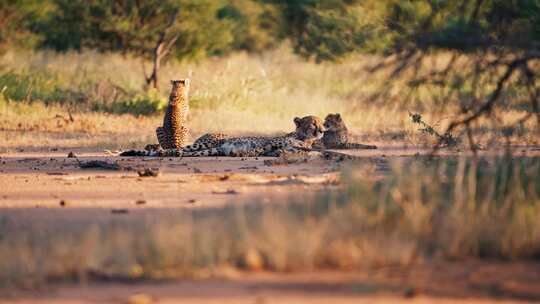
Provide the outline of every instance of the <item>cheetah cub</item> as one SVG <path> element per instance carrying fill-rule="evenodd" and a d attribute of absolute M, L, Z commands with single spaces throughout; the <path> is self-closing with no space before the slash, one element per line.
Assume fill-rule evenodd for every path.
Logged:
<path fill-rule="evenodd" d="M 368 145 L 356 143 L 349 143 L 349 137 L 350 135 L 346 126 L 340 114 L 336 113 L 337 114 L 328 114 L 325 119 L 324 124 L 325 129 L 326 129 L 322 138 L 316 147 L 323 147 L 327 149 L 377 149 L 377 146 L 372 145 Z"/>

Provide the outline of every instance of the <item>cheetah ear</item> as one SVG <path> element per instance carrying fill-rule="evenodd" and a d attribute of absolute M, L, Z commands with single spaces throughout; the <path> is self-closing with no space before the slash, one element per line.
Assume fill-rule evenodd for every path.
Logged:
<path fill-rule="evenodd" d="M 340 113 L 336 113 L 335 116 L 338 120 L 341 120 L 341 116 Z"/>
<path fill-rule="evenodd" d="M 295 125 L 298 127 L 300 126 L 301 119 L 299 117 L 295 117 L 294 120 Z"/>

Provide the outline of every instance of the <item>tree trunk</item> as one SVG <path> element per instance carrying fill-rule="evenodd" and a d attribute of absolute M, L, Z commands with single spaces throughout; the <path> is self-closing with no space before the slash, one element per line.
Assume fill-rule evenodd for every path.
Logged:
<path fill-rule="evenodd" d="M 158 75 L 160 67 L 161 56 L 158 54 L 154 54 L 153 64 L 152 73 L 150 77 L 149 81 L 147 81 L 147 85 L 149 85 L 151 84 L 153 88 L 157 90 L 159 89 L 158 80 Z"/>
<path fill-rule="evenodd" d="M 151 84 L 154 89 L 159 89 L 158 79 L 158 75 L 162 59 L 168 54 L 175 43 L 179 37 L 179 34 L 177 34 L 171 38 L 167 39 L 169 40 L 166 44 L 166 38 L 167 32 L 169 32 L 178 14 L 177 10 L 171 17 L 168 24 L 167 28 L 163 32 L 159 33 L 158 40 L 152 54 L 153 66 L 151 75 L 147 76 L 144 70 L 147 89 Z"/>
<path fill-rule="evenodd" d="M 158 80 L 158 75 L 160 67 L 162 56 L 162 51 L 163 41 L 160 36 L 160 38 L 156 46 L 153 51 L 152 58 L 153 65 L 152 68 L 152 72 L 150 76 L 146 76 L 146 71 L 145 73 L 146 87 L 149 88 L 150 86 L 155 89 L 159 89 Z"/>

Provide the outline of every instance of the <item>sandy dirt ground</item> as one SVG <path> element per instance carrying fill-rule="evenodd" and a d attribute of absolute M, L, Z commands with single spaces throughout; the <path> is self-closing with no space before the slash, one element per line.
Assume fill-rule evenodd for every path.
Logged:
<path fill-rule="evenodd" d="M 211 303 L 236 303 L 240 304 L 281 303 L 344 303 L 534 303 L 540 302 L 540 265 L 531 263 L 513 263 L 466 261 L 457 263 L 447 262 L 429 263 L 405 269 L 389 267 L 367 269 L 360 272 L 324 272 L 287 274 L 253 273 L 248 274 L 231 272 L 228 278 L 199 280 L 186 280 L 144 283 L 83 283 L 73 286 L 51 285 L 39 291 L 19 291 L 4 295 L 3 303 L 128 303 L 132 304 L 155 303 L 186 303 L 190 304 Z"/>
<path fill-rule="evenodd" d="M 67 158 L 68 151 L 53 152 L 0 153 L 0 209 L 10 208 L 103 208 L 194 208 L 218 206 L 228 201 L 244 202 L 255 196 L 262 200 L 269 195 L 279 195 L 301 190 L 307 193 L 312 193 L 338 184 L 340 164 L 322 159 L 315 154 L 308 156 L 310 161 L 303 161 L 304 156 L 289 163 L 272 158 L 133 158 L 112 156 L 101 152 L 75 151 L 75 158 Z M 357 163 L 370 167 L 373 177 L 382 176 L 388 171 L 391 160 L 411 158 L 429 154 L 432 150 L 387 148 L 387 149 L 352 151 L 347 153 L 361 158 Z M 78 164 L 94 160 L 103 161 L 120 166 L 120 170 L 106 170 L 99 168 L 81 169 Z M 540 156 L 540 149 L 532 147 L 514 149 L 514 155 Z M 158 169 L 159 177 L 140 177 L 138 171 L 146 169 Z M 443 155 L 462 155 L 462 153 L 442 151 Z M 501 151 L 481 152 L 486 155 L 503 152 Z"/>
<path fill-rule="evenodd" d="M 315 194 L 319 191 L 339 187 L 339 164 L 311 155 L 309 161 L 298 160 L 288 164 L 273 158 L 132 158 L 112 156 L 102 152 L 75 150 L 75 158 L 67 158 L 68 151 L 29 152 L 0 154 L 0 214 L 17 215 L 21 221 L 29 220 L 48 221 L 68 214 L 73 220 L 93 218 L 97 221 L 116 216 L 133 216 L 164 212 L 169 213 L 186 208 L 212 208 L 225 204 L 272 200 L 274 202 L 293 193 Z M 38 291 L 16 291 L 0 294 L 0 303 L 291 303 L 454 303 L 458 301 L 470 303 L 491 303 L 495 300 L 506 303 L 540 301 L 540 264 L 536 262 L 511 263 L 470 261 L 466 263 L 428 263 L 408 269 L 371 269 L 359 272 L 283 274 L 254 273 L 248 274 L 232 272 L 227 278 L 195 281 L 142 282 L 127 284 L 119 282 L 96 282 L 66 285 L 52 285 Z M 349 152 L 363 158 L 360 162 L 371 167 L 374 178 L 385 175 L 389 168 L 389 160 L 428 154 L 430 150 L 377 149 L 379 150 Z M 121 170 L 81 169 L 79 164 L 97 160 L 119 165 Z M 539 148 L 517 148 L 514 154 L 531 156 L 540 154 Z M 153 168 L 160 172 L 157 177 L 140 177 L 138 171 Z"/>
<path fill-rule="evenodd" d="M 333 164 L 323 160 L 316 160 L 291 164 L 267 164 L 273 158 L 183 158 L 123 158 L 106 156 L 102 154 L 81 153 L 75 158 L 67 158 L 65 154 L 46 154 L 2 155 L 0 159 L 0 207 L 18 209 L 47 207 L 48 208 L 100 208 L 104 209 L 121 208 L 147 209 L 152 208 L 194 208 L 219 206 L 231 200 L 243 202 L 254 196 L 262 198 L 271 194 L 276 195 L 289 193 L 289 191 L 308 188 L 315 191 L 335 185 L 338 177 Z M 97 168 L 81 169 L 78 164 L 94 160 L 105 161 L 111 164 L 115 163 L 121 166 L 121 170 L 109 170 Z M 159 177 L 140 177 L 138 171 L 148 169 L 157 169 Z"/>

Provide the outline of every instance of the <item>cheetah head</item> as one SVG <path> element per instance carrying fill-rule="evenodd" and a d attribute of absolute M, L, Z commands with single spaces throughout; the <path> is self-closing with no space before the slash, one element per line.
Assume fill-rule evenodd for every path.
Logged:
<path fill-rule="evenodd" d="M 335 113 L 337 114 L 328 114 L 325 119 L 324 124 L 325 129 L 326 127 L 326 131 L 339 131 L 347 129 L 339 113 Z"/>
<path fill-rule="evenodd" d="M 322 138 L 323 134 L 325 130 L 322 120 L 318 117 L 314 116 L 306 116 L 302 118 L 297 117 L 293 119 L 296 126 L 296 138 L 300 140 L 313 140 Z"/>
<path fill-rule="evenodd" d="M 184 79 L 174 80 L 171 80 L 171 85 L 172 83 L 173 88 L 185 87 L 185 88 L 189 89 L 190 83 L 190 79 L 188 78 Z"/>
<path fill-rule="evenodd" d="M 187 77 L 186 79 L 175 80 L 171 80 L 172 87 L 171 94 L 174 97 L 179 96 L 183 96 L 187 97 L 189 92 L 190 85 L 190 81 Z M 169 101 L 171 102 L 176 102 L 176 98 L 174 98 Z"/>

